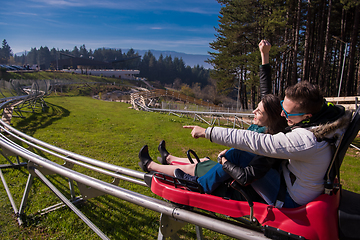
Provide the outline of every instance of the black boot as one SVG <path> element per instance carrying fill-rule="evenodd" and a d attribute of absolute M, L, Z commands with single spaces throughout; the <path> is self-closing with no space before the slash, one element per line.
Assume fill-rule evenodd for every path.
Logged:
<path fill-rule="evenodd" d="M 174 170 L 174 176 L 179 179 L 182 180 L 186 180 L 186 181 L 194 183 L 196 185 L 198 177 L 197 176 L 193 176 L 184 172 L 184 171 L 179 168 L 178 168 Z"/>
<path fill-rule="evenodd" d="M 145 172 L 149 172 L 148 168 L 147 167 L 148 165 L 152 160 L 149 154 L 148 150 L 148 146 L 146 145 L 144 145 L 141 150 L 140 149 L 139 156 L 140 162 L 138 163 L 141 169 Z"/>
<path fill-rule="evenodd" d="M 190 191 L 194 191 L 202 193 L 204 193 L 204 191 L 202 187 L 197 181 L 198 177 L 197 176 L 193 176 L 182 171 L 182 170 L 178 168 L 174 170 L 174 175 L 181 184 L 187 187 Z"/>
<path fill-rule="evenodd" d="M 159 162 L 163 165 L 168 165 L 167 161 L 166 160 L 166 159 L 169 154 L 169 153 L 166 149 L 165 145 L 165 141 L 163 140 L 162 140 L 159 145 L 158 148 L 159 153 L 160 151 L 161 157 L 162 158 L 158 158 Z"/>

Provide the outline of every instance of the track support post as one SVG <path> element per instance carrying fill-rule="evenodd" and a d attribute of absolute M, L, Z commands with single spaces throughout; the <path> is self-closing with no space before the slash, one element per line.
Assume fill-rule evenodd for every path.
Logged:
<path fill-rule="evenodd" d="M 164 240 L 169 237 L 174 240 L 180 239 L 176 234 L 181 228 L 187 224 L 186 222 L 179 220 L 176 219 L 167 215 L 161 214 L 160 219 L 160 224 L 158 236 L 158 240 Z M 196 230 L 197 240 L 202 240 L 203 238 L 202 228 L 198 226 L 196 226 Z"/>

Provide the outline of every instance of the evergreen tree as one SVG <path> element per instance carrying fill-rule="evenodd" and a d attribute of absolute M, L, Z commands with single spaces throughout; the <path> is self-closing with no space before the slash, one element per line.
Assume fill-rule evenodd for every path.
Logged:
<path fill-rule="evenodd" d="M 52 61 L 50 53 L 49 48 L 45 46 L 46 47 L 40 47 L 38 54 L 38 57 L 39 63 L 42 69 L 48 69 L 50 66 L 50 62 Z"/>
<path fill-rule="evenodd" d="M 79 51 L 80 57 L 87 58 L 88 58 L 89 54 L 86 48 L 85 44 L 84 44 L 81 46 L 80 47 Z"/>
<path fill-rule="evenodd" d="M 11 56 L 13 56 L 12 53 L 12 51 L 9 45 L 6 40 L 7 39 L 3 39 L 2 44 L 2 48 L 0 50 L 0 62 L 6 64 L 7 64 Z"/>
<path fill-rule="evenodd" d="M 34 48 L 30 48 L 32 49 L 28 52 L 27 59 L 29 64 L 34 65 L 38 65 L 38 53 L 36 47 Z"/>
<path fill-rule="evenodd" d="M 343 95 L 356 95 L 356 90 L 360 91 L 359 64 L 360 60 L 359 53 L 360 42 L 359 35 L 360 2 L 355 0 L 303 0 L 291 1 L 269 0 L 217 0 L 222 6 L 220 13 L 216 40 L 209 45 L 214 51 L 210 53 L 211 58 L 207 61 L 214 66 L 211 76 L 217 80 L 217 88 L 224 94 L 229 94 L 236 87 L 242 103 L 246 103 L 246 93 L 250 93 L 251 105 L 254 106 L 259 100 L 256 96 L 258 89 L 258 66 L 260 62 L 257 44 L 262 39 L 267 39 L 273 45 L 270 55 L 272 70 L 273 87 L 272 92 L 283 97 L 285 88 L 301 80 L 306 80 L 324 87 L 324 91 L 327 96 L 336 96 L 341 76 L 345 47 L 344 43 L 348 43 L 348 51 L 343 79 L 343 83 L 341 91 Z M 335 40 L 333 36 L 337 36 L 339 43 Z"/>
<path fill-rule="evenodd" d="M 72 51 L 72 55 L 76 57 L 80 57 L 80 52 L 77 46 L 76 45 Z"/>

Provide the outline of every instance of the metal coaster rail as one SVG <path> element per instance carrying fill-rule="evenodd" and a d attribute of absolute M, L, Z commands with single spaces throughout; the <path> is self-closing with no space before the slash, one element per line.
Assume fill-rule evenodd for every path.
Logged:
<path fill-rule="evenodd" d="M 158 239 L 169 237 L 175 238 L 176 233 L 186 222 L 197 226 L 198 239 L 202 237 L 201 228 L 202 227 L 239 239 L 267 239 L 262 233 L 245 227 L 236 222 L 231 222 L 193 211 L 187 210 L 168 202 L 154 198 L 117 186 L 120 180 L 126 181 L 143 186 L 147 186 L 145 182 L 145 173 L 118 166 L 80 155 L 57 147 L 32 137 L 12 127 L 5 120 L 0 120 L 0 138 L 1 154 L 10 164 L 0 165 L 0 176 L 19 224 L 23 224 L 22 220 L 25 215 L 26 206 L 31 203 L 28 199 L 34 178 L 38 177 L 64 204 L 58 204 L 43 209 L 44 213 L 54 210 L 64 205 L 68 206 L 83 221 L 102 239 L 110 239 L 75 206 L 76 203 L 101 195 L 107 194 L 157 212 L 161 213 L 160 224 Z M 13 105 L 26 105 L 35 108 L 40 104 L 43 109 L 46 105 L 43 99 L 49 92 L 50 86 L 45 84 L 41 90 L 39 83 L 35 83 L 25 91 L 26 95 L 0 98 L 0 109 L 4 110 Z M 17 206 L 8 187 L 2 169 L 9 168 L 20 168 L 26 166 L 29 172 L 27 181 L 19 208 Z M 46 177 L 52 174 L 57 174 L 68 179 L 71 198 L 67 199 Z M 72 169 L 76 165 L 115 178 L 111 184 Z M 30 149 L 35 149 L 51 155 L 59 161 L 65 163 L 61 165 L 37 154 Z M 75 196 L 75 181 L 81 196 Z M 29 146 L 28 148 L 22 147 L 19 143 Z M 20 163 L 20 157 L 26 161 Z M 19 113 L 24 109 L 18 108 Z"/>
<path fill-rule="evenodd" d="M 250 113 L 246 113 L 232 112 L 228 109 L 222 108 L 210 103 L 182 94 L 178 92 L 160 89 L 150 90 L 133 93 L 131 95 L 131 103 L 134 109 L 148 111 L 166 113 L 175 115 L 181 117 L 185 115 L 194 117 L 194 121 L 197 120 L 204 122 L 209 125 L 212 126 L 216 124 L 221 125 L 221 120 L 226 120 L 227 123 L 232 122 L 233 127 L 244 128 L 244 124 L 249 126 L 254 115 L 255 114 Z M 161 108 L 151 107 L 148 106 L 151 105 L 157 100 L 154 100 L 162 97 L 176 99 L 185 102 L 193 104 L 199 106 L 204 106 L 210 109 L 207 111 L 196 111 L 182 110 Z M 211 119 L 206 121 L 206 118 Z"/>

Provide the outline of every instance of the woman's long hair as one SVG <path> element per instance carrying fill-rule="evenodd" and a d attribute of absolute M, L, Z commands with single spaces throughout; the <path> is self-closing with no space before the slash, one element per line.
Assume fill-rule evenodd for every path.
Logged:
<path fill-rule="evenodd" d="M 288 126 L 287 122 L 285 118 L 281 116 L 282 108 L 280 103 L 280 99 L 276 96 L 272 94 L 268 94 L 263 97 L 261 101 L 262 101 L 264 109 L 268 116 L 267 133 L 274 134 L 278 133 L 279 132 L 284 132 L 286 127 Z"/>

